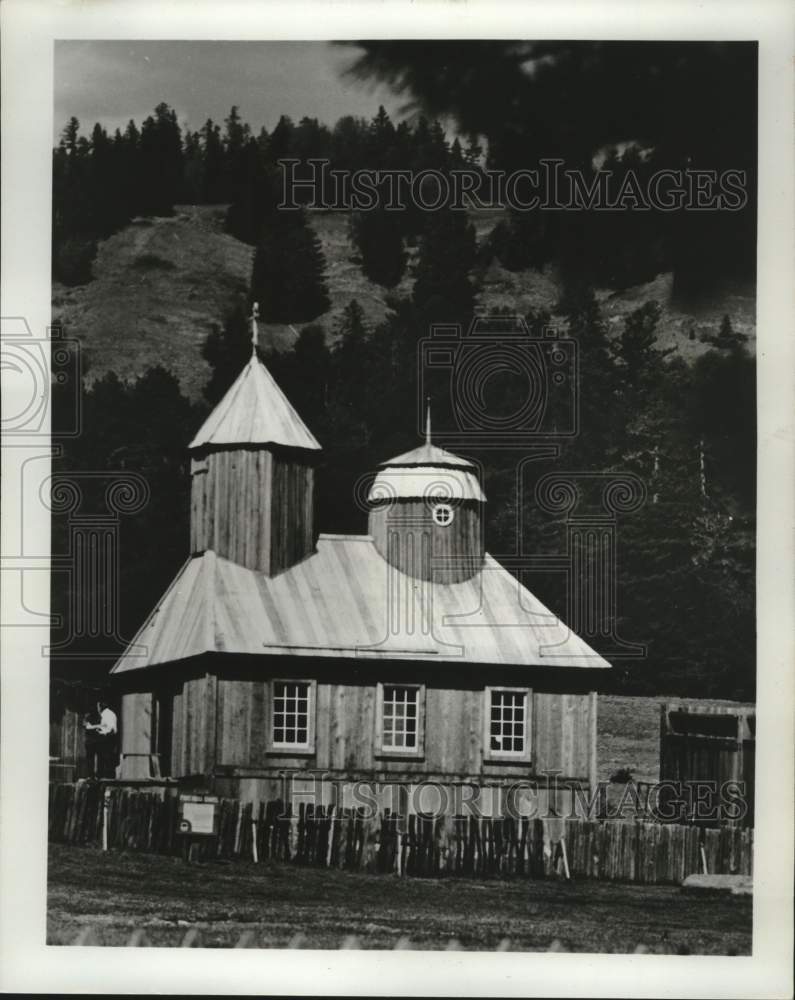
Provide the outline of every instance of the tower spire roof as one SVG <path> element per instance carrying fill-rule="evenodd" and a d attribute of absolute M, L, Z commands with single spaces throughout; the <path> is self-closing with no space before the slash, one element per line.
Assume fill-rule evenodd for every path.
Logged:
<path fill-rule="evenodd" d="M 434 496 L 485 502 L 486 498 L 479 482 L 475 464 L 432 443 L 430 401 L 428 396 L 426 408 L 425 439 L 422 445 L 381 463 L 369 495 L 370 500 L 381 498 L 380 488 L 384 487 L 387 492 L 383 495 L 403 498 L 414 497 L 427 499 Z M 389 470 L 401 470 L 396 473 Z"/>
<path fill-rule="evenodd" d="M 306 426 L 266 368 L 256 357 L 256 316 L 252 315 L 252 356 L 236 380 L 206 420 L 188 447 L 194 449 L 205 446 L 219 446 L 269 444 L 308 450 L 320 450 L 321 446 Z"/>
<path fill-rule="evenodd" d="M 430 407 L 428 407 L 426 414 L 425 440 L 423 444 L 409 451 L 381 463 L 381 467 L 414 466 L 452 467 L 471 469 L 475 468 L 474 463 L 433 444 L 431 440 L 431 426 Z"/>

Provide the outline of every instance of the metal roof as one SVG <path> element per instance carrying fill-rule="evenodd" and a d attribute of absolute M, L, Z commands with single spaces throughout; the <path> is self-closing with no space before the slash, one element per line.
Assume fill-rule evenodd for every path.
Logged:
<path fill-rule="evenodd" d="M 283 393 L 271 375 L 253 355 L 250 361 L 204 423 L 190 444 L 190 449 L 206 446 L 272 444 L 317 451 L 321 447 Z"/>
<path fill-rule="evenodd" d="M 561 622 L 488 553 L 481 571 L 469 580 L 453 584 L 432 584 L 404 575 L 388 565 L 375 548 L 371 536 L 320 536 L 315 554 L 273 578 L 208 553 L 189 559 L 113 670 L 115 674 L 166 664 L 209 652 L 287 656 L 397 658 L 457 663 L 604 668 L 610 665 Z"/>
<path fill-rule="evenodd" d="M 405 499 L 470 500 L 485 502 L 486 498 L 476 476 L 464 468 L 417 467 L 388 467 L 378 472 L 369 491 L 368 500 L 372 502 Z"/>

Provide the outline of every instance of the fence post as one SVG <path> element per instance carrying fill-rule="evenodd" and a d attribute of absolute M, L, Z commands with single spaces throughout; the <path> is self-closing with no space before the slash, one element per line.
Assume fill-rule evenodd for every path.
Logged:
<path fill-rule="evenodd" d="M 103 791 L 102 808 L 103 821 L 102 826 L 102 848 L 103 852 L 108 852 L 108 827 L 110 804 L 110 798 L 111 786 L 105 786 Z"/>

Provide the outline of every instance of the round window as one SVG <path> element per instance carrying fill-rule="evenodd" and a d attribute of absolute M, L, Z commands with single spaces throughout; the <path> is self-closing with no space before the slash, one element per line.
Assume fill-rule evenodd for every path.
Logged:
<path fill-rule="evenodd" d="M 452 507 L 448 504 L 441 503 L 434 506 L 432 512 L 432 516 L 434 521 L 437 525 L 444 526 L 450 525 L 454 518 L 454 512 Z"/>

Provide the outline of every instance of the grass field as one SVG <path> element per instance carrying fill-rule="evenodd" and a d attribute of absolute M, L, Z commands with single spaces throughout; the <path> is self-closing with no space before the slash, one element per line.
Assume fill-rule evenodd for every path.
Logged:
<path fill-rule="evenodd" d="M 90 927 L 91 944 L 124 945 L 136 929 L 154 946 L 178 946 L 193 927 L 198 947 L 231 947 L 245 934 L 253 947 L 299 946 L 310 948 L 338 948 L 347 936 L 363 948 L 390 949 L 403 937 L 416 949 L 445 949 L 453 939 L 464 950 L 494 950 L 507 938 L 513 951 L 547 951 L 553 943 L 561 950 L 626 953 L 641 945 L 650 952 L 692 954 L 750 954 L 752 914 L 750 897 L 685 893 L 680 888 L 563 881 L 478 881 L 459 879 L 408 879 L 250 862 L 187 864 L 174 857 L 116 852 L 103 855 L 98 848 L 49 845 L 48 944 L 71 944 Z"/>
<path fill-rule="evenodd" d="M 659 780 L 659 756 L 660 704 L 669 699 L 652 697 L 631 697 L 600 695 L 598 700 L 597 733 L 598 779 L 607 781 L 614 772 L 622 768 L 630 769 L 636 781 L 655 782 Z"/>
<path fill-rule="evenodd" d="M 223 232 L 225 206 L 205 206 L 177 206 L 173 217 L 137 220 L 100 244 L 93 268 L 94 281 L 79 287 L 52 286 L 53 319 L 64 322 L 68 336 L 77 338 L 90 361 L 89 381 L 112 369 L 124 380 L 142 374 L 147 368 L 159 364 L 174 372 L 188 396 L 198 399 L 210 373 L 200 349 L 213 325 L 222 325 L 231 305 L 248 291 L 254 250 Z M 722 295 L 693 314 L 680 312 L 671 302 L 671 274 L 662 274 L 646 284 L 616 292 L 609 289 L 596 290 L 610 333 L 619 334 L 626 315 L 647 301 L 656 301 L 662 309 L 657 335 L 660 347 L 677 352 L 690 361 L 709 348 L 699 340 L 703 333 L 716 333 L 723 314 L 730 313 L 735 329 L 747 334 L 753 351 L 755 332 L 755 302 L 751 289 Z M 310 217 L 326 258 L 330 309 L 316 320 L 333 341 L 344 308 L 354 297 L 362 306 L 368 326 L 375 326 L 388 315 L 387 291 L 365 278 L 348 236 L 349 218 L 345 212 L 315 213 Z M 477 308 L 513 314 L 546 308 L 553 314 L 560 291 L 554 270 L 508 272 L 494 259 L 482 275 Z M 260 323 L 260 345 L 285 350 L 294 344 L 297 331 L 286 324 L 270 324 Z M 494 209 L 471 213 L 478 240 L 482 242 L 503 214 Z M 409 267 L 395 293 L 408 296 L 413 286 L 412 267 L 418 249 L 409 247 Z M 562 316 L 552 318 L 560 327 Z"/>

